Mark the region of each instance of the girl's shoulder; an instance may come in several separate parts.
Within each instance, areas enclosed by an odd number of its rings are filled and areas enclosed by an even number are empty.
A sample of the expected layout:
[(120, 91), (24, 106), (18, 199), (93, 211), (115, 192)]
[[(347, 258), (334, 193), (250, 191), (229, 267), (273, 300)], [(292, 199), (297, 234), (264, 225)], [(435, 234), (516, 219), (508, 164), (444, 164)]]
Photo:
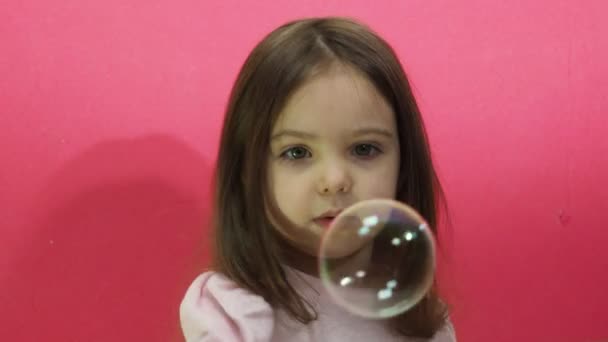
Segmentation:
[(274, 327), (274, 317), (272, 308), (263, 298), (239, 287), (236, 283), (221, 273), (210, 271), (198, 276), (188, 288), (180, 306), (180, 323), (186, 341), (205, 341), (209, 340), (218, 341), (267, 341), (271, 338)]

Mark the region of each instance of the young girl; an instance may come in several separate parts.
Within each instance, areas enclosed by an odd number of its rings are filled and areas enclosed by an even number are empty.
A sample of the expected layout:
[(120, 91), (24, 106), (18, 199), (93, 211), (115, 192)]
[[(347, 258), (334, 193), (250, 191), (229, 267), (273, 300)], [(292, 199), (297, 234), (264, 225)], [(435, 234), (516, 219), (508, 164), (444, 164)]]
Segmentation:
[(256, 46), (246, 61), (233, 88), (224, 123), (216, 172), (215, 223), (215, 251), (213, 269), (199, 276), (188, 289), (180, 308), (181, 325), (186, 341), (456, 341), (444, 304), (434, 289), (409, 312), (388, 320), (369, 320), (352, 315), (337, 306), (328, 296), (318, 278), (316, 257), (323, 232), (340, 211), (359, 201), (375, 198), (392, 198), (406, 203), (418, 210), (435, 228), (440, 188), (432, 163), (424, 126), (405, 74), (392, 48), (366, 26), (345, 18), (316, 18), (290, 22), (272, 32)]

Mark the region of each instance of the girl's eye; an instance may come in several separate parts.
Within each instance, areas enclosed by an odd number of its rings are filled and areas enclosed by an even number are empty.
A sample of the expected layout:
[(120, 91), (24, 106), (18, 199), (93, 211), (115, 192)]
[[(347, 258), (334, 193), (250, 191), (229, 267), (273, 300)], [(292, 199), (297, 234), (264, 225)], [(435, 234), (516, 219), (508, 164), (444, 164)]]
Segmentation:
[(281, 157), (290, 160), (296, 160), (308, 157), (311, 155), (309, 151), (306, 148), (302, 147), (292, 147), (282, 153)]
[(363, 157), (369, 157), (373, 156), (378, 153), (381, 152), (377, 147), (371, 144), (358, 144), (360, 145), (356, 145), (353, 152), (358, 156)]

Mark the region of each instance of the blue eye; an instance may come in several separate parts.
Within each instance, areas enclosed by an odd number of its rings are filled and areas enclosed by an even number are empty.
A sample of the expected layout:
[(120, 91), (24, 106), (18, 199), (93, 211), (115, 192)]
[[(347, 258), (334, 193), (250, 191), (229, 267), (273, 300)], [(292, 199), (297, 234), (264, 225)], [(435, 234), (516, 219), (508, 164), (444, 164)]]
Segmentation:
[(361, 157), (369, 157), (373, 156), (378, 153), (381, 152), (380, 149), (372, 144), (359, 144), (354, 147), (354, 154)]
[(297, 146), (299, 147), (294, 147), (290, 148), (281, 154), (281, 157), (285, 159), (292, 160), (296, 160), (308, 157), (312, 156), (311, 155), (311, 154), (306, 148)]

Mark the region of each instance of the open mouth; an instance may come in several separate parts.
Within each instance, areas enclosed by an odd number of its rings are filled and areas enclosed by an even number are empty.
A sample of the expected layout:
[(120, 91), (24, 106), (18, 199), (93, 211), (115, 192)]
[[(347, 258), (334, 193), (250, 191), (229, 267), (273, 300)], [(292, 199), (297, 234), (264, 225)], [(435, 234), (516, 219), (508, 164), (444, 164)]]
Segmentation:
[(325, 229), (329, 228), (334, 220), (336, 218), (334, 217), (322, 217), (314, 220), (314, 222)]

